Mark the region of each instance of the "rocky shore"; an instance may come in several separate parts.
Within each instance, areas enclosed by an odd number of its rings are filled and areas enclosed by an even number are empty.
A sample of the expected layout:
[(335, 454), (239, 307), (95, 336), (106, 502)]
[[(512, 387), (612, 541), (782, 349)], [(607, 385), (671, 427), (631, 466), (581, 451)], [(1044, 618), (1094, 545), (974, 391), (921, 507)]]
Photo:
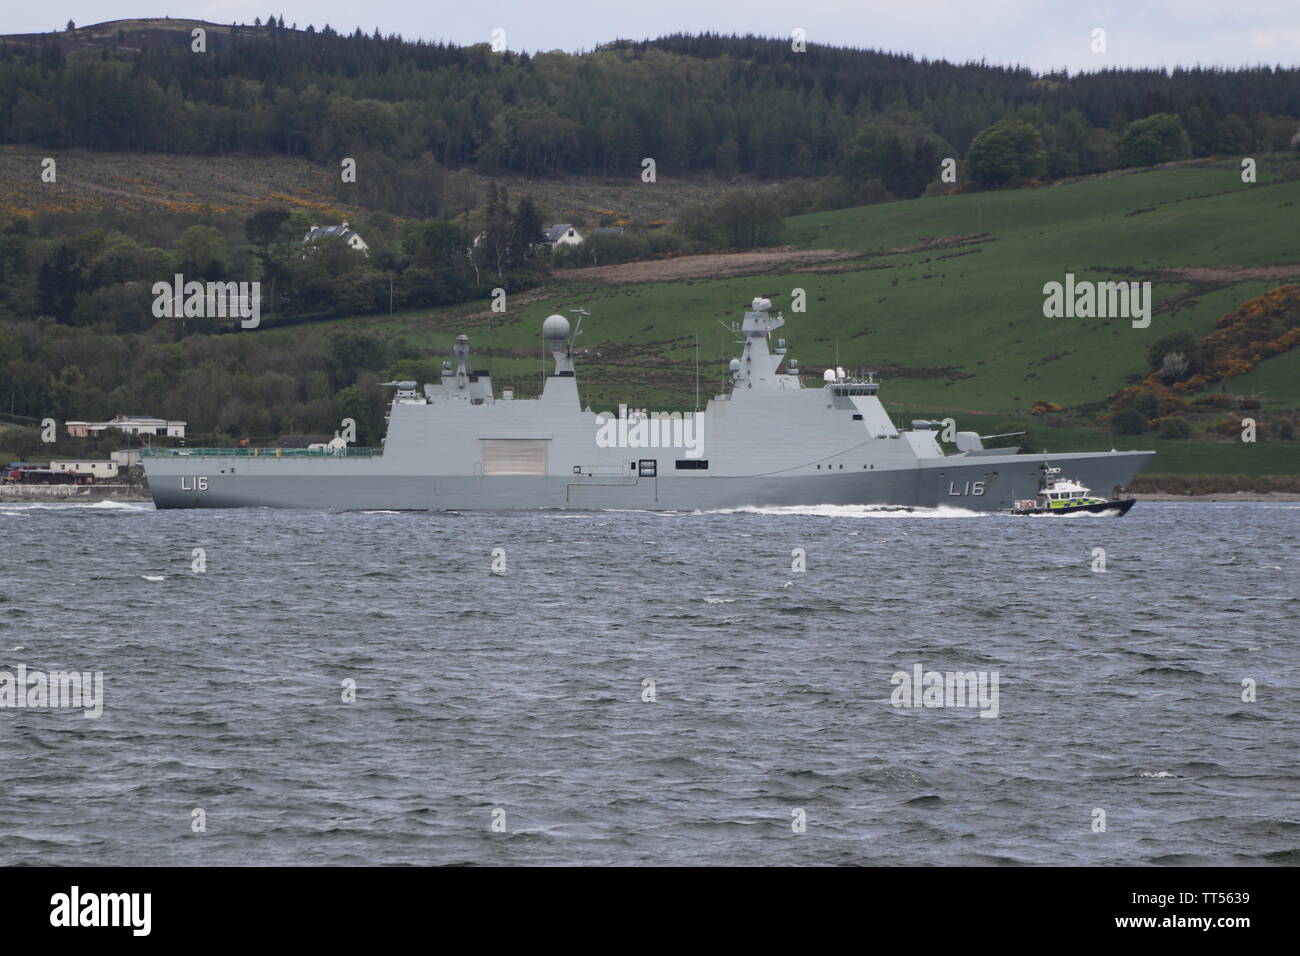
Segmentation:
[(137, 483), (74, 485), (9, 484), (0, 484), (0, 502), (94, 502), (99, 501), (148, 502), (152, 500), (146, 485)]

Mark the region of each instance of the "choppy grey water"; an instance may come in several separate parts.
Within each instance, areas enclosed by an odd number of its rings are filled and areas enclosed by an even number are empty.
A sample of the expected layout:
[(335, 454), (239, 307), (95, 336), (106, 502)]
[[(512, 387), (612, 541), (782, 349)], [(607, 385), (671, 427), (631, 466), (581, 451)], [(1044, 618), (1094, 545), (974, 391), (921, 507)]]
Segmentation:
[[(146, 505), (0, 506), (0, 669), (103, 671), (104, 715), (89, 720), (76, 709), (0, 709), (0, 864), (1295, 864), (1300, 861), (1299, 504), (1141, 504), (1127, 518), (1021, 518), (840, 508), (697, 514), (424, 514), (249, 511), (158, 512)], [(895, 708), (892, 675), (923, 670), (998, 672), (998, 717), (981, 719), (978, 708)], [(192, 572), (193, 548), (205, 549), (206, 572)], [(505, 549), (505, 574), (492, 573), (494, 548)], [(792, 571), (795, 548), (806, 551), (806, 572)], [(1105, 548), (1106, 571), (1093, 571), (1095, 548)], [(356, 681), (356, 702), (344, 702), (344, 681)]]

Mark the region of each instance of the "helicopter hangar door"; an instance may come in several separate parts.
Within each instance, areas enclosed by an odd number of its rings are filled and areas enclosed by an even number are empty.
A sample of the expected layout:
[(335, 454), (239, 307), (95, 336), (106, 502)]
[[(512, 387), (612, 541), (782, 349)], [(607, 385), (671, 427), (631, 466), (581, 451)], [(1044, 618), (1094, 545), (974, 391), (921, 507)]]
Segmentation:
[(483, 476), (545, 476), (547, 472), (547, 439), (510, 439), (482, 439), (483, 449)]

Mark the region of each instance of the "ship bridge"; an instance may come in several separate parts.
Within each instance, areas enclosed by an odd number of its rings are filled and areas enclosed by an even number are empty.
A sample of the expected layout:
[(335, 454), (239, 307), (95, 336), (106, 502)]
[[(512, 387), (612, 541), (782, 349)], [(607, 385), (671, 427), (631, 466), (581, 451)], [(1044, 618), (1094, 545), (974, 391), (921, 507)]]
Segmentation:
[(793, 389), (802, 388), (797, 363), (791, 360), (788, 370), (782, 371), (781, 366), (785, 359), (786, 348), (784, 339), (778, 339), (775, 349), (770, 348), (771, 333), (786, 324), (781, 314), (770, 315), (771, 301), (757, 296), (751, 303), (751, 309), (745, 313), (740, 329), (730, 328), (745, 335), (741, 358), (731, 360), (730, 367), (734, 389)]

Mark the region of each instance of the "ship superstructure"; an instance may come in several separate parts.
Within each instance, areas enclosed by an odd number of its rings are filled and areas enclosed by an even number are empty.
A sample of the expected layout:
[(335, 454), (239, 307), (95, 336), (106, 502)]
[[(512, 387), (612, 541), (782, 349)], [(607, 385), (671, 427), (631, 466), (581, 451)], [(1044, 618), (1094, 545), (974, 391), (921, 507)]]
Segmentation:
[[(730, 390), (711, 399), (700, 413), (664, 416), (623, 408), (618, 415), (581, 408), (573, 349), (580, 330), (559, 314), (546, 318), (541, 331), (555, 363), (538, 398), (515, 398), (510, 389), (496, 396), (488, 371), (472, 370), (468, 337), (460, 335), (437, 383), (394, 382), (383, 450), (350, 448), (308, 452), (267, 449), (152, 448), (142, 457), (158, 508), (254, 506), (339, 509), (620, 509), (681, 510), (832, 504), (1008, 510), (1018, 500), (1036, 495), (1044, 458), (1008, 448), (985, 448), (976, 432), (957, 432), (955, 453), (944, 453), (932, 421), (913, 421), (911, 429), (897, 429), (878, 398), (880, 383), (828, 368), (819, 387), (807, 387), (782, 341), (771, 336), (786, 323), (766, 299), (754, 299), (736, 331), (741, 337), (741, 354), (730, 362)], [(1089, 487), (1108, 490), (1127, 484), (1154, 455), (1152, 451), (1052, 454), (1052, 460)]]

